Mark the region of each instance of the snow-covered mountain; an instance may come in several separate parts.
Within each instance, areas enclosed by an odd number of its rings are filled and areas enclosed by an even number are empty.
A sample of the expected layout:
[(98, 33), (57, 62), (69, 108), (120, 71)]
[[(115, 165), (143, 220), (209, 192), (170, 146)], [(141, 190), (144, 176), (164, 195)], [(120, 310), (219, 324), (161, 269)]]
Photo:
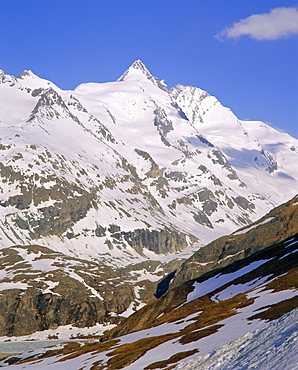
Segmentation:
[[(15, 299), (23, 302), (18, 308), (30, 307), (31, 314), (38, 317), (39, 329), (49, 329), (61, 324), (87, 325), (77, 305), (68, 303), (65, 317), (55, 323), (53, 317), (43, 318), (45, 306), (50, 310), (60, 305), (59, 295), (67, 294), (60, 282), (63, 275), (74, 289), (85, 289), (86, 314), (89, 318), (96, 306), (102, 321), (111, 314), (118, 315), (140, 307), (151, 299), (156, 283), (166, 274), (179, 268), (182, 262), (200, 247), (219, 237), (249, 224), (265, 214), (275, 206), (294, 197), (298, 187), (298, 140), (261, 122), (241, 121), (215, 98), (198, 88), (179, 85), (169, 89), (165, 83), (152, 75), (141, 61), (136, 61), (116, 82), (82, 84), (72, 91), (63, 91), (51, 82), (40, 78), (29, 71), (25, 71), (17, 78), (0, 71), (0, 237), (2, 269), (0, 289), (7, 292), (7, 303), (16, 314)], [(123, 284), (129, 297), (126, 302), (109, 304), (110, 287), (100, 282), (110, 279), (116, 284)], [(5, 333), (15, 334), (15, 327), (5, 327)], [(44, 303), (31, 307), (30, 299), (37, 300)], [(13, 282), (21, 289), (8, 290)], [(47, 273), (46, 266), (56, 273)], [(37, 275), (42, 280), (36, 284)], [(23, 311), (17, 320), (22, 320)], [(5, 317), (7, 324), (11, 318)]]
[[(274, 206), (287, 200), (296, 194), (298, 174), (295, 164), (298, 156), (298, 140), (280, 132), (261, 122), (246, 122), (238, 120), (232, 112), (220, 104), (216, 98), (197, 88), (178, 85), (169, 90), (165, 84), (151, 75), (142, 62), (136, 61), (116, 82), (83, 84), (73, 91), (63, 91), (52, 83), (35, 76), (31, 71), (25, 71), (17, 78), (1, 73), (0, 98), (2, 103), (0, 115), (1, 133), (1, 245), (40, 243), (61, 252), (77, 256), (99, 258), (120, 257), (123, 264), (141, 256), (152, 258), (153, 254), (170, 253), (183, 249), (196, 239), (200, 245), (249, 223), (264, 214)], [(162, 229), (168, 242), (162, 243), (154, 233)], [(174, 241), (178, 232), (180, 236), (179, 243)]]

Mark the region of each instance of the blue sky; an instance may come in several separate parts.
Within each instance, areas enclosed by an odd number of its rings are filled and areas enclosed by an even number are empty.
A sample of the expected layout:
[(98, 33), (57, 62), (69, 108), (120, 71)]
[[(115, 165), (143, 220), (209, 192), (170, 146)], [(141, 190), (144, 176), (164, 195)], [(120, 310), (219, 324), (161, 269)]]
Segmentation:
[[(16, 76), (24, 70), (29, 69), (39, 76), (50, 80), (63, 89), (72, 89), (83, 82), (101, 82), (114, 81), (137, 59), (141, 59), (153, 75), (164, 80), (171, 87), (178, 83), (200, 87), (218, 98), (223, 105), (227, 106), (241, 119), (258, 119), (272, 124), (298, 138), (298, 26), (295, 7), (298, 7), (298, 1), (275, 0), (90, 0), (0, 0), (0, 70)], [(292, 12), (270, 12), (277, 8), (290, 8)], [(277, 28), (276, 34), (269, 34), (270, 22)], [(250, 18), (254, 13), (264, 17)]]

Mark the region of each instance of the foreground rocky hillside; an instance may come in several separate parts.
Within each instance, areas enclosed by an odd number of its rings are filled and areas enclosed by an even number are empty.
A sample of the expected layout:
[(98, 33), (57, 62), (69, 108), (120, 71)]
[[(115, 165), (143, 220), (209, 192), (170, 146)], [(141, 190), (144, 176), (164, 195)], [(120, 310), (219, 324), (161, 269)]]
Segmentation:
[[(173, 281), (172, 288), (160, 299), (152, 303), (154, 313), (149, 309), (150, 304), (132, 316), (124, 323), (111, 331), (111, 336), (117, 335), (142, 328), (150, 323), (155, 323), (156, 319), (161, 315), (160, 308), (171, 311), (182, 304), (185, 304), (189, 293), (195, 289), (195, 293), (190, 296), (202, 296), (219, 286), (229, 283), (231, 279), (241, 276), (239, 283), (242, 287), (243, 275), (258, 268), (261, 272), (256, 278), (255, 273), (249, 275), (253, 275), (258, 286), (261, 278), (267, 276), (265, 280), (270, 279), (279, 274), (279, 270), (288, 275), (288, 270), (295, 271), (298, 260), (296, 259), (297, 253), (298, 208), (298, 196), (290, 201), (276, 208), (254, 225), (250, 226), (247, 231), (241, 229), (227, 237), (223, 237), (211, 243), (197, 252), (188, 260), (184, 264)], [(212, 251), (215, 244), (222, 252), (226, 252), (226, 241), (228, 237), (231, 246), (242, 246), (242, 250), (232, 254), (227, 253), (225, 257), (217, 259), (210, 268), (205, 256), (208, 255), (208, 250)], [(267, 261), (273, 270), (268, 274), (263, 271)], [(236, 286), (234, 291), (230, 287), (231, 296), (239, 293)], [(232, 239), (236, 234), (241, 237), (233, 243)], [(253, 286), (245, 282), (246, 287)], [(221, 256), (220, 252), (214, 255)], [(231, 276), (226, 279), (226, 274)], [(202, 252), (206, 249), (206, 255)], [(145, 315), (147, 309), (149, 314)]]
[[(298, 235), (297, 230), (298, 196), (289, 202), (272, 211), (268, 216), (245, 230), (241, 229), (229, 236), (242, 235), (251, 242), (245, 248), (246, 252), (237, 260), (232, 260), (225, 266), (219, 262), (218, 267), (207, 272), (198, 271), (196, 276), (172, 288), (160, 298), (153, 301), (91, 343), (85, 344), (81, 343), (63, 344), (56, 348), (9, 357), (2, 362), (5, 367), (13, 363), (15, 369), (24, 368), (36, 369), (46, 365), (50, 368), (61, 369), (65, 368), (106, 369), (110, 370), (123, 368), (131, 370), (144, 369), (174, 369), (179, 363), (178, 369), (194, 369), (197, 364), (212, 364), (212, 358), (220, 358), (221, 351), (229, 349), (230, 356), (239, 363), (241, 355), (241, 363), (256, 362), (244, 348), (248, 345), (258, 354), (257, 363), (262, 364), (267, 357), (277, 365), (284, 364), (286, 369), (292, 368), (291, 358), (295, 358), (295, 325), (293, 321), (296, 314), (294, 310), (298, 304)], [(278, 362), (266, 354), (257, 352), (257, 348), (268, 348), (267, 343), (273, 327), (275, 335), (280, 332), (279, 342), (271, 338), (279, 352)], [(259, 341), (254, 345), (247, 340), (254, 337)], [(218, 239), (217, 244), (224, 246), (226, 240)], [(189, 261), (183, 265), (185, 270), (191, 265)], [(281, 224), (278, 233), (276, 224)], [(254, 229), (254, 240), (251, 233)], [(184, 365), (183, 360), (189, 360)]]

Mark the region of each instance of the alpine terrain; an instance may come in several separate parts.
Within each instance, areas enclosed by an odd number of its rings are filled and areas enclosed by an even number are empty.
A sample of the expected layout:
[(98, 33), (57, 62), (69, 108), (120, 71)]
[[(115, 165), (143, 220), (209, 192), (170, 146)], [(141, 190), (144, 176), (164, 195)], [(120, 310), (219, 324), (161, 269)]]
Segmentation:
[[(296, 306), (296, 242), (297, 238), (298, 140), (262, 122), (240, 120), (214, 97), (199, 88), (177, 85), (171, 88), (150, 73), (142, 62), (137, 59), (116, 82), (82, 84), (72, 91), (65, 91), (30, 71), (24, 71), (17, 78), (0, 72), (0, 342), (30, 339), (58, 339), (78, 338), (91, 333), (101, 335), (105, 329), (110, 329), (101, 338), (101, 344), (85, 344), (74, 342), (55, 350), (61, 361), (85, 359), (92, 369), (118, 369), (129, 365), (129, 369), (174, 368), (180, 360), (210, 353), (218, 347), (264, 326), (268, 320), (278, 320)], [(227, 334), (233, 322), (233, 336)], [(16, 361), (8, 359), (6, 365)]]
[[(57, 369), (102, 369), (111, 370), (124, 368), (128, 370), (171, 369), (181, 370), (186, 369), (297, 369), (298, 351), (297, 341), (298, 337), (298, 278), (298, 196), (276, 208), (252, 225), (212, 242), (198, 251), (205, 251), (210, 261), (196, 253), (186, 261), (177, 276), (182, 281), (189, 269), (192, 275), (196, 266), (196, 274), (192, 280), (185, 279), (182, 284), (174, 284), (171, 289), (159, 298), (152, 301), (129, 317), (120, 324), (87, 342), (79, 341), (59, 344), (52, 348), (42, 349), (11, 356), (7, 355), (1, 364), (5, 366), (14, 365), (15, 369), (29, 368), (35, 370), (42, 368)], [(223, 257), (227, 244), (228, 237), (230, 252), (233, 244), (234, 253), (240, 245), (241, 250), (233, 255)], [(200, 272), (200, 267), (214, 264), (218, 261), (215, 269)], [(222, 252), (222, 258), (217, 258), (215, 252)], [(233, 262), (227, 263), (230, 256)]]

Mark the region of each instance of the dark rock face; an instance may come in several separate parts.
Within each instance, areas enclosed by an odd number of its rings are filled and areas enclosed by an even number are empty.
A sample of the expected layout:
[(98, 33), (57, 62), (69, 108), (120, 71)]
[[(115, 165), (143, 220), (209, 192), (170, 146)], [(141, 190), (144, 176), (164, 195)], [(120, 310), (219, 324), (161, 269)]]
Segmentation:
[(164, 253), (169, 253), (179, 251), (181, 251), (188, 246), (187, 238), (187, 234), (177, 232), (172, 230), (159, 230), (161, 231), (153, 230), (139, 230), (135, 230), (131, 232), (122, 233), (126, 241), (135, 249), (141, 251), (144, 247), (154, 252), (159, 254)]
[(154, 295), (156, 298), (160, 298), (163, 294), (165, 294), (168, 289), (170, 283), (173, 278), (174, 278), (176, 271), (173, 271), (164, 278), (157, 286), (156, 293), (155, 291)]
[(24, 292), (17, 289), (8, 290), (1, 296), (0, 315), (1, 327), (0, 331), (1, 335), (12, 336), (26, 335), (38, 331), (50, 329), (56, 329), (58, 326), (72, 324), (79, 327), (93, 326), (98, 322), (108, 321), (109, 317), (105, 317), (105, 309), (102, 304), (98, 299), (89, 297), (79, 284), (74, 283), (74, 281), (68, 281), (64, 278), (59, 285), (65, 285), (62, 297), (48, 293), (42, 295), (38, 289), (29, 288)]
[(213, 228), (212, 224), (209, 219), (205, 214), (205, 213), (200, 210), (198, 210), (193, 216), (196, 222), (202, 225), (208, 226), (209, 228)]
[(263, 149), (262, 148), (261, 153), (265, 158), (268, 164), (267, 168), (265, 169), (270, 173), (271, 173), (278, 169), (278, 167), (277, 163), (269, 152)]
[(216, 199), (212, 191), (208, 189), (205, 188), (205, 189), (200, 190), (198, 194), (199, 199), (203, 204), (203, 211), (209, 216), (211, 216), (217, 209), (218, 205), (215, 199)]
[(157, 126), (159, 132), (162, 137), (166, 136), (167, 134), (168, 133), (173, 130), (173, 126), (171, 121), (168, 118), (163, 108), (157, 107), (155, 111), (154, 112), (155, 114), (154, 125)]
[(239, 196), (235, 198), (233, 198), (233, 199), (237, 205), (239, 205), (242, 209), (247, 210), (251, 210), (255, 209), (255, 205), (247, 200), (245, 197)]
[(162, 175), (162, 171), (150, 155), (150, 154), (146, 152), (139, 149), (135, 149), (135, 152), (145, 160), (149, 162), (151, 166), (151, 168), (146, 174), (147, 177), (155, 178)]

